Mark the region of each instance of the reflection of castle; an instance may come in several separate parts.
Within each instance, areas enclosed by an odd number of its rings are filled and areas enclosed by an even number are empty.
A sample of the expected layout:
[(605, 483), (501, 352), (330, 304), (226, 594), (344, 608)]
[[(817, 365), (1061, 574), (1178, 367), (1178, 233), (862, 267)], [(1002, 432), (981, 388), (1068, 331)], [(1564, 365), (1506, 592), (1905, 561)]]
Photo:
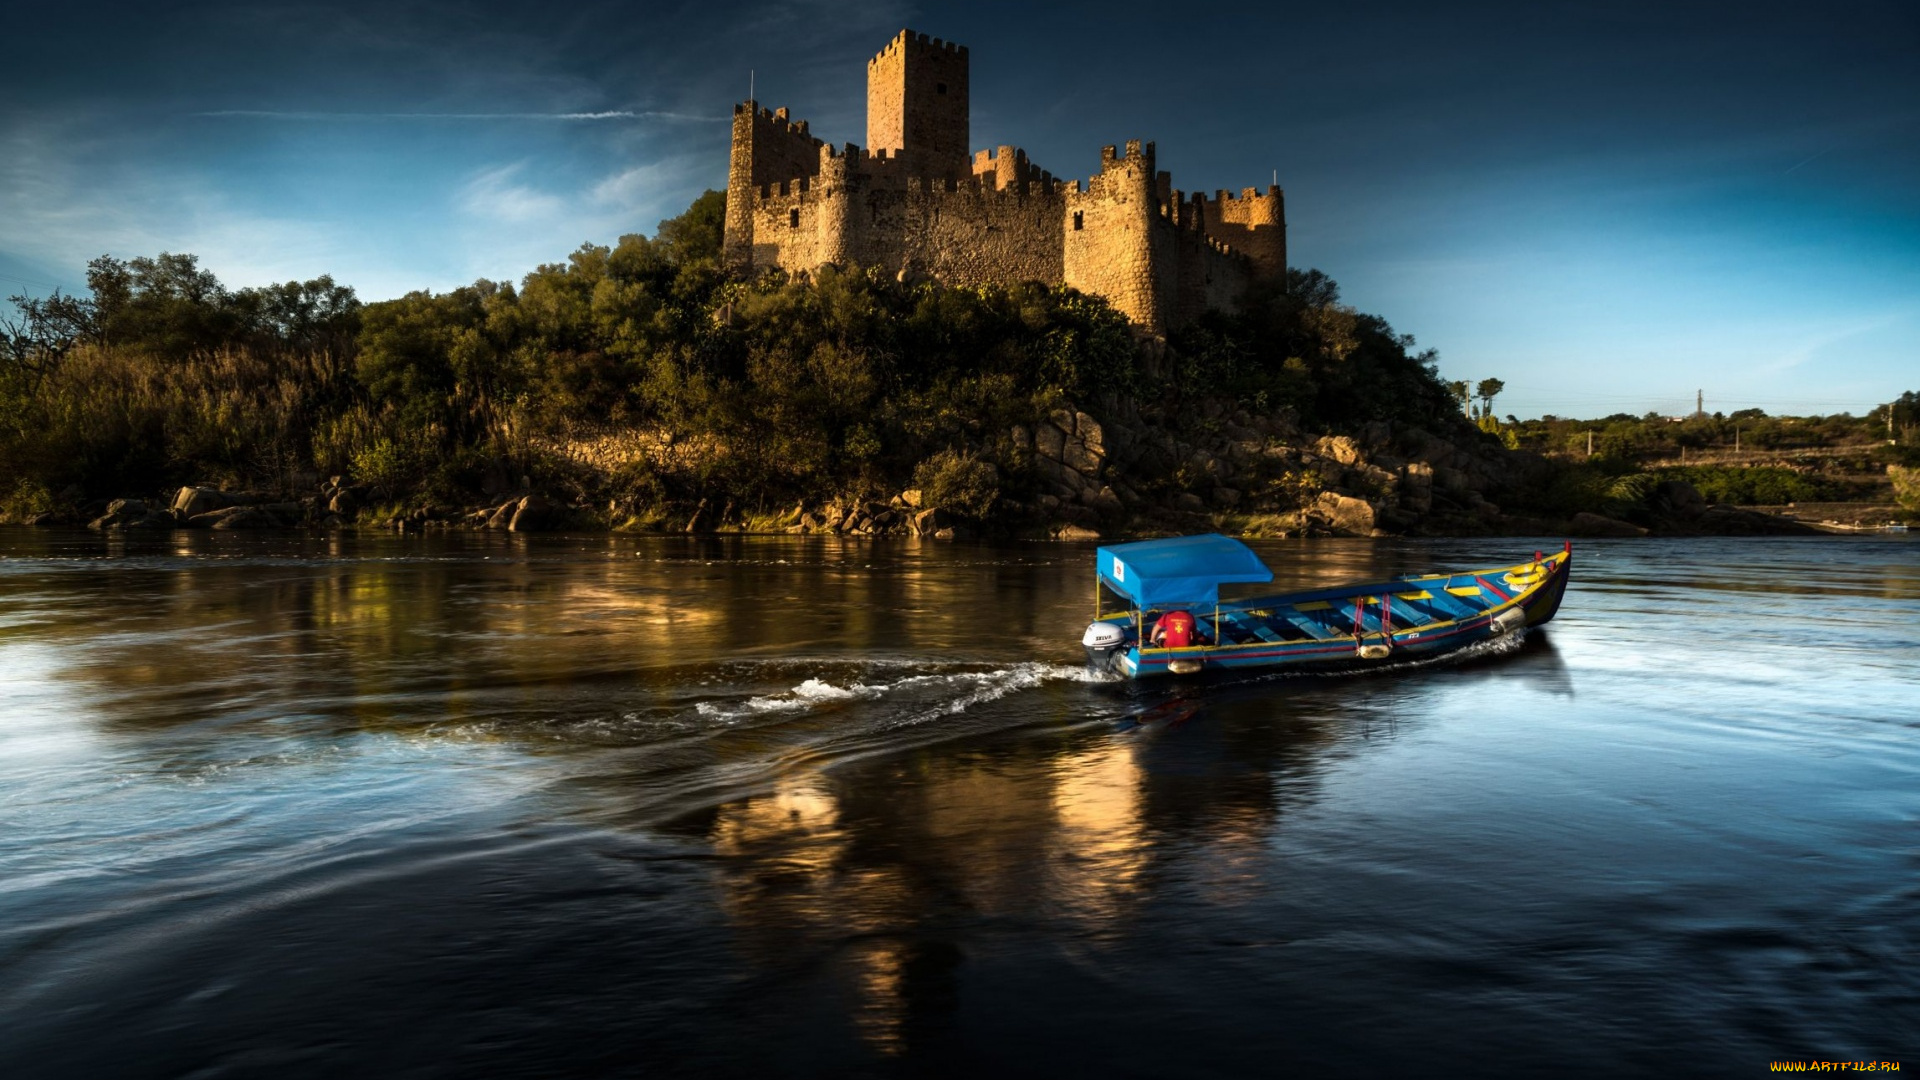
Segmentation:
[(1106, 298), (1145, 329), (1156, 334), (1209, 308), (1231, 307), (1253, 281), (1283, 276), (1286, 264), (1284, 202), (1279, 187), (1185, 197), (1155, 165), (1153, 144), (1129, 141), (1123, 153), (1104, 148), (1100, 173), (1087, 182), (1057, 181), (1011, 145), (970, 155), (967, 48), (904, 30), (868, 63), (867, 147), (835, 147), (809, 135), (807, 123), (749, 101), (735, 108), (726, 221), (726, 254), (736, 268), (804, 271), (828, 264), (877, 266), (891, 272), (930, 275), (951, 284), (1062, 283)]

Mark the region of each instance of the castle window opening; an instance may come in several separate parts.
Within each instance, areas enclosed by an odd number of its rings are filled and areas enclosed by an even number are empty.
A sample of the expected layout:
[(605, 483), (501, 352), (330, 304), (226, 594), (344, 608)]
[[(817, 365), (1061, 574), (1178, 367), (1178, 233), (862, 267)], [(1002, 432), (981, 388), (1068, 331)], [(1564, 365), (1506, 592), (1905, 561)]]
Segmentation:
[(1082, 231), (1084, 226), (1083, 211), (1075, 211), (1073, 215), (1073, 229), (1076, 231)]
[(949, 91), (946, 83), (936, 83), (936, 93), (940, 95), (945, 95)]
[(789, 224), (790, 228), (798, 228), (800, 224), (800, 213), (798, 209), (791, 209), (789, 215)]

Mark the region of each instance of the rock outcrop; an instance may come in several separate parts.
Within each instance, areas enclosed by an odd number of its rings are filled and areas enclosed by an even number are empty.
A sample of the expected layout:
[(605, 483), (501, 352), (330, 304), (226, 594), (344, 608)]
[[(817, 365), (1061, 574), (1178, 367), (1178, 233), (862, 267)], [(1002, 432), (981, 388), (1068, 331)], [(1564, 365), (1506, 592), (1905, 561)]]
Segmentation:
[(1574, 536), (1592, 538), (1620, 538), (1646, 536), (1649, 530), (1624, 521), (1588, 512), (1580, 512), (1572, 518), (1568, 529)]

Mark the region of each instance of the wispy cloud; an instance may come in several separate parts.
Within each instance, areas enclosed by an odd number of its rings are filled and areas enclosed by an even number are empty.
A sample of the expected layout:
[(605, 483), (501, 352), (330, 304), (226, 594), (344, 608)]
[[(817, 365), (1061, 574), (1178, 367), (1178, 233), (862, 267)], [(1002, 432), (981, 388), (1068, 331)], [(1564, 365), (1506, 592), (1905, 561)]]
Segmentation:
[(551, 220), (561, 217), (568, 209), (567, 199), (539, 190), (519, 179), (525, 171), (525, 162), (518, 162), (482, 171), (465, 185), (458, 195), (458, 205), (463, 212), (483, 219), (519, 223)]
[(1908, 320), (1914, 313), (1908, 309), (1884, 313), (1842, 325), (1831, 327), (1809, 335), (1775, 359), (1759, 367), (1756, 371), (1769, 374), (1787, 371), (1801, 366), (1820, 357), (1828, 348), (1841, 342), (1887, 329)]
[(651, 231), (655, 222), (683, 210), (692, 197), (715, 180), (716, 166), (709, 154), (685, 152), (660, 155), (642, 164), (584, 177), (534, 157), (487, 167), (471, 174), (453, 193), (452, 206), (460, 223), (452, 231), (457, 238), (451, 246), (465, 254), (460, 263), (468, 277), (513, 278), (535, 266), (553, 261), (578, 242), (606, 244), (627, 233)]
[(593, 201), (613, 208), (669, 212), (678, 208), (669, 205), (676, 199), (684, 199), (701, 187), (701, 180), (713, 172), (710, 162), (690, 155), (680, 155), (621, 170), (595, 183), (589, 191)]
[(221, 186), (196, 175), (153, 169), (134, 176), (100, 166), (102, 150), (95, 137), (70, 125), (50, 124), (43, 127), (14, 130), (0, 140), (0, 219), (10, 223), (1, 246), (7, 259), (54, 267), (75, 275), (85, 259), (104, 253), (127, 256), (170, 251), (195, 253), (230, 284), (259, 284), (326, 273), (342, 251), (336, 231), (295, 214), (266, 214), (237, 204)]
[(189, 115), (214, 118), (270, 119), (325, 122), (384, 121), (529, 121), (584, 122), (627, 120), (661, 120), (698, 123), (726, 123), (725, 117), (654, 110), (614, 110), (579, 112), (504, 112), (482, 113), (428, 112), (350, 112), (251, 110), (234, 109), (197, 112)]

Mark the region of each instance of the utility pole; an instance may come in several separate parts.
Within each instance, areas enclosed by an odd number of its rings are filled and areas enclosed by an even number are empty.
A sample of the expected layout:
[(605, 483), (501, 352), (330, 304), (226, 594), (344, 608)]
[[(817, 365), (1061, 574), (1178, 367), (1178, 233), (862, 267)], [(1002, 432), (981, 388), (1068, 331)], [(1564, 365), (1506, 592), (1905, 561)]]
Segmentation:
[(1590, 459), (1593, 455), (1593, 432), (1590, 428), (1587, 432), (1587, 457)]
[(1704, 416), (1704, 409), (1703, 405), (1704, 401), (1703, 393), (1703, 389), (1697, 389), (1696, 396), (1696, 417)]
[(1740, 453), (1741, 445), (1741, 429), (1737, 424), (1736, 429), (1736, 442), (1735, 446), (1736, 454)]

